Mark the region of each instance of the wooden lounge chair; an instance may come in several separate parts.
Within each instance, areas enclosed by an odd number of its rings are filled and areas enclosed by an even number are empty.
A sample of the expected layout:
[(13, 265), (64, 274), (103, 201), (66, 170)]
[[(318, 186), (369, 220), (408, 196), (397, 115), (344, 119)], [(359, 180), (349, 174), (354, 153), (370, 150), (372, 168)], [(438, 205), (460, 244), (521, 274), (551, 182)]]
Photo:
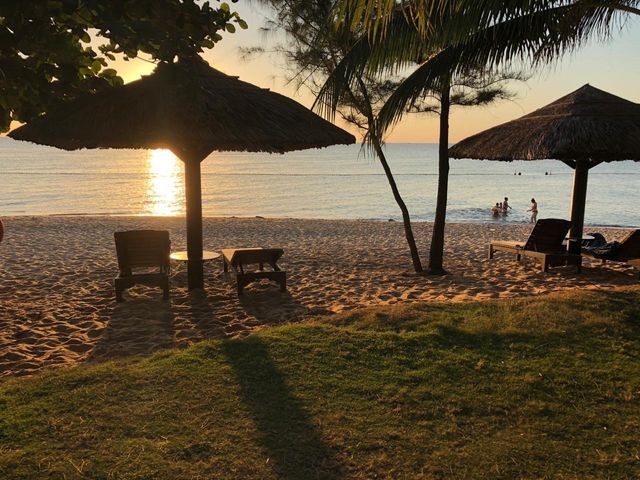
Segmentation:
[[(163, 299), (169, 299), (170, 247), (169, 231), (141, 230), (114, 232), (119, 271), (119, 275), (114, 281), (116, 301), (123, 301), (122, 292), (135, 284), (143, 284), (163, 288)], [(140, 273), (133, 273), (133, 269), (144, 269), (147, 271)], [(148, 271), (151, 269), (157, 269), (157, 271)]]
[(587, 255), (594, 258), (601, 259), (604, 263), (608, 261), (625, 262), (632, 263), (632, 261), (640, 259), (640, 230), (634, 230), (625, 236), (624, 238), (612, 252), (607, 254), (601, 255), (587, 250), (583, 250), (583, 254)]
[[(237, 290), (239, 295), (241, 295), (245, 286), (254, 281), (262, 279), (268, 279), (279, 283), (281, 292), (286, 290), (286, 272), (281, 270), (277, 265), (277, 261), (281, 258), (284, 253), (283, 249), (275, 248), (240, 248), (236, 249), (223, 249), (222, 251), (224, 272), (228, 272), (230, 266), (234, 271), (236, 276)], [(245, 271), (245, 266), (257, 263), (259, 270), (249, 272)], [(264, 264), (269, 265), (273, 271), (264, 271)]]
[(544, 272), (548, 272), (550, 266), (574, 264), (579, 272), (581, 271), (581, 255), (568, 253), (563, 243), (570, 227), (570, 222), (562, 219), (542, 219), (537, 221), (529, 237), (525, 242), (491, 240), (489, 250), (489, 259), (493, 258), (496, 251), (506, 252), (515, 254), (518, 262), (523, 257), (529, 257), (541, 262)]

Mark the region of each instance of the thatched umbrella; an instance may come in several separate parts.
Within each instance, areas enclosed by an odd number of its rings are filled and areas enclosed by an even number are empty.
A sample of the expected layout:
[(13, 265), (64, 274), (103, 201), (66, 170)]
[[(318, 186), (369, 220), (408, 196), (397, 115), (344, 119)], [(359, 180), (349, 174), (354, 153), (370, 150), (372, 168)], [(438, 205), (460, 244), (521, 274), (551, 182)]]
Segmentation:
[(583, 230), (588, 174), (590, 169), (603, 162), (630, 160), (640, 161), (640, 105), (595, 88), (587, 84), (566, 96), (521, 118), (499, 125), (467, 138), (448, 149), (452, 158), (472, 158), (504, 161), (525, 160), (558, 159), (575, 170), (571, 211), (571, 249), (579, 248)]
[(189, 289), (203, 287), (202, 251), (203, 247), (200, 163), (213, 151), (282, 152), (341, 144), (351, 144), (356, 141), (352, 135), (323, 119), (290, 98), (250, 84), (211, 68), (203, 59), (196, 57), (169, 64), (160, 64), (153, 73), (134, 82), (64, 104), (47, 114), (11, 132), (9, 137), (70, 150), (85, 148), (139, 148), (143, 149), (170, 148), (185, 164), (185, 180), (187, 224), (188, 277)]

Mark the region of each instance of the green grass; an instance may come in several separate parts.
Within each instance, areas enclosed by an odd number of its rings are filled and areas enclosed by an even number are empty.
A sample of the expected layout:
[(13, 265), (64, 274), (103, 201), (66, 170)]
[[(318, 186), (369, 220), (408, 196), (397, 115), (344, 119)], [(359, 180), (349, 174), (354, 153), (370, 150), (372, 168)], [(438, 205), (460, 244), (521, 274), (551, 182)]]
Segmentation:
[(640, 290), (611, 293), (573, 293), (535, 299), (461, 304), (420, 304), (367, 310), (306, 324), (270, 329), (241, 341), (208, 341), (183, 351), (169, 351), (150, 357), (51, 371), (33, 378), (12, 379), (0, 385), (0, 479), (82, 478), (95, 479), (211, 479), (418, 478), (565, 479), (640, 478)]

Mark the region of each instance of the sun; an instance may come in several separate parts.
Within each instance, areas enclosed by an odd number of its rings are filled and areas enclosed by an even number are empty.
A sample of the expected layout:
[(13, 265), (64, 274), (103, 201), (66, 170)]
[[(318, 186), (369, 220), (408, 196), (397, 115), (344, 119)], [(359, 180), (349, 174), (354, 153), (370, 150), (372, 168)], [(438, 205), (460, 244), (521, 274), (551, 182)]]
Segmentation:
[(169, 149), (156, 149), (150, 151), (150, 156), (149, 160), (152, 174), (164, 176), (169, 175), (175, 170), (175, 165), (177, 158)]
[(163, 216), (175, 215), (182, 213), (184, 188), (181, 164), (179, 160), (170, 150), (162, 149), (150, 150), (147, 160), (147, 181), (148, 185), (147, 192), (146, 212), (152, 215)]

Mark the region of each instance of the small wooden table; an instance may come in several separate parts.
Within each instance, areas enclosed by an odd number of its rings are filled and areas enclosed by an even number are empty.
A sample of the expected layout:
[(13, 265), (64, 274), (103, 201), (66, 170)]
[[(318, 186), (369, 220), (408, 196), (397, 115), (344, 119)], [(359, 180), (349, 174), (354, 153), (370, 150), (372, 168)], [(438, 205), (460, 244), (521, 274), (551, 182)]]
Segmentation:
[[(188, 255), (187, 251), (177, 251), (170, 254), (170, 259), (181, 262), (188, 262)], [(202, 261), (205, 262), (217, 259), (221, 257), (221, 254), (216, 252), (211, 251), (203, 250), (202, 255)]]

